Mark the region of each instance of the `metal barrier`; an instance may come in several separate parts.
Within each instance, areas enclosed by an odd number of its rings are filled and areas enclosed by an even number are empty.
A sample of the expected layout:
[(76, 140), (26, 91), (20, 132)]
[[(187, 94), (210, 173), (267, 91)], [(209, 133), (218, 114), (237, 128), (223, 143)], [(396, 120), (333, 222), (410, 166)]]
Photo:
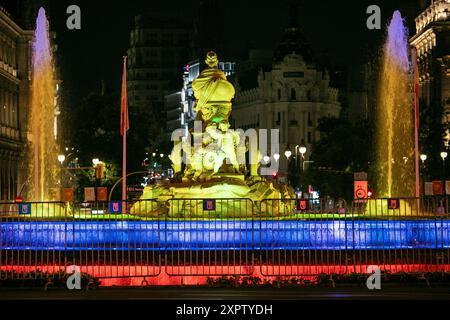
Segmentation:
[(163, 273), (170, 277), (181, 276), (263, 275), (267, 277), (366, 272), (368, 265), (376, 265), (393, 272), (413, 272), (448, 271), (450, 263), (450, 230), (448, 197), (354, 200), (349, 207), (342, 199), (321, 199), (291, 200), (269, 199), (257, 202), (247, 199), (172, 199), (162, 202), (151, 200), (140, 200), (130, 203), (119, 201), (112, 203), (99, 202), (66, 204), (59, 202), (25, 203), (0, 203), (0, 277), (9, 279), (63, 277), (67, 266), (76, 265), (82, 271), (100, 278), (155, 277)]
[(166, 272), (171, 275), (251, 275), (253, 271), (253, 259), (255, 248), (254, 231), (254, 203), (249, 199), (170, 199), (168, 203), (169, 212), (165, 224), (165, 247), (164, 245)]
[(346, 225), (346, 216), (345, 201), (329, 199), (318, 199), (302, 200), (303, 208), (297, 208), (297, 200), (268, 199), (261, 201), (260, 212), (260, 233), (261, 245), (260, 258), (261, 274), (267, 276), (298, 275), (324, 273), (333, 273), (345, 265), (347, 260), (345, 235)]
[(67, 255), (70, 263), (79, 266), (83, 272), (94, 274), (101, 278), (136, 277), (148, 277), (157, 276), (161, 271), (160, 240), (162, 220), (159, 215), (159, 204), (154, 200), (140, 200), (133, 202), (113, 202), (122, 206), (126, 206), (126, 211), (119, 208), (113, 213), (108, 202), (83, 203), (74, 205), (74, 213), (68, 220), (68, 242)]
[[(66, 247), (65, 230), (67, 214), (67, 208), (65, 204), (61, 202), (34, 202), (30, 203), (0, 203), (0, 278), (5, 279), (45, 279), (62, 277), (65, 264), (66, 264)], [(56, 247), (51, 245), (55, 242), (60, 242), (62, 246)]]

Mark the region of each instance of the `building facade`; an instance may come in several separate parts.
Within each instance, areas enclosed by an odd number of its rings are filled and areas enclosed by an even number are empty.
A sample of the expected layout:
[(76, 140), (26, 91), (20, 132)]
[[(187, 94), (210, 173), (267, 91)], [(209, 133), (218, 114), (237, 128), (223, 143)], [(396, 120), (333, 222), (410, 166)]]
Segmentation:
[(420, 108), (429, 108), (437, 104), (441, 105), (443, 110), (442, 121), (445, 131), (444, 144), (449, 148), (450, 136), (450, 0), (435, 0), (428, 3), (428, 6), (419, 15), (415, 20), (416, 28), (416, 34), (410, 39), (410, 43), (416, 50), (419, 73), (420, 95), (422, 104)]
[[(299, 147), (303, 144), (306, 148), (305, 161), (308, 161), (312, 144), (320, 138), (320, 133), (317, 129), (318, 119), (328, 116), (339, 117), (340, 105), (338, 101), (338, 90), (329, 86), (329, 76), (327, 72), (318, 70), (312, 65), (306, 63), (300, 54), (287, 54), (281, 62), (275, 62), (271, 70), (267, 72), (261, 71), (258, 76), (258, 86), (249, 90), (241, 90), (237, 84), (232, 114), (234, 128), (246, 130), (250, 128), (261, 129), (279, 129), (279, 141), (280, 167), (279, 172), (285, 176), (287, 172), (287, 159), (284, 155), (285, 151), (290, 150), (293, 155), (299, 155)], [(272, 156), (272, 161), (274, 161), (273, 155), (275, 151), (268, 147), (268, 156)]]
[(27, 130), (26, 126), (30, 101), (31, 46), (34, 32), (24, 30), (19, 27), (8, 12), (0, 7), (0, 200), (12, 200), (19, 194), (24, 182), (24, 176), (26, 172), (25, 152), (27, 137)]
[(176, 19), (153, 15), (140, 15), (135, 17), (135, 24), (130, 36), (130, 47), (128, 51), (128, 80), (127, 84), (130, 109), (131, 113), (135, 109), (151, 108), (159, 120), (164, 114), (163, 110), (164, 104), (164, 96), (169, 92), (180, 87), (181, 80), (179, 75), (183, 67), (183, 63), (188, 60), (189, 50), (190, 28), (184, 23)]
[[(193, 123), (195, 118), (195, 113), (194, 109), (195, 105), (195, 99), (192, 87), (192, 82), (199, 76), (201, 67), (199, 60), (194, 60), (185, 65), (182, 77), (183, 83), (181, 90), (175, 92), (165, 96), (165, 108), (167, 116), (167, 132), (169, 137), (174, 130), (182, 128), (186, 131), (186, 136), (189, 129), (193, 127)], [(225, 73), (227, 77), (233, 74), (235, 69), (235, 62), (219, 62), (218, 68)]]

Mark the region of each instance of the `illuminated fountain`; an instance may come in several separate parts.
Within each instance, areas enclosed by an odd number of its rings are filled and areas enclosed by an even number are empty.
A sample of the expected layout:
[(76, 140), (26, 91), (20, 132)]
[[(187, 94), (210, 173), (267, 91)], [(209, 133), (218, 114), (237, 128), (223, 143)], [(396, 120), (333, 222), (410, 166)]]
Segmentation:
[(388, 27), (387, 39), (383, 49), (383, 57), (380, 78), (380, 84), (377, 115), (377, 139), (376, 162), (378, 166), (377, 197), (413, 197), (415, 184), (414, 169), (414, 128), (410, 72), (411, 66), (408, 54), (408, 42), (407, 31), (399, 11), (395, 11)]
[[(383, 48), (381, 70), (379, 78), (379, 83), (376, 128), (376, 176), (377, 198), (408, 197), (415, 197), (414, 154), (414, 112), (412, 104), (411, 77), (411, 65), (409, 57), (409, 51), (407, 31), (399, 11), (395, 11), (388, 27), (386, 41)], [(369, 200), (366, 205), (366, 213), (372, 215), (410, 215), (419, 204), (413, 201), (400, 200), (400, 209), (388, 209), (387, 201)]]
[(49, 27), (44, 8), (40, 8), (37, 19), (33, 47), (32, 68), (32, 95), (31, 108), (29, 116), (29, 127), (31, 147), (30, 149), (28, 178), (32, 181), (28, 198), (33, 201), (42, 201), (55, 200), (55, 195), (51, 193), (57, 185), (57, 156), (58, 148), (54, 133), (55, 91), (54, 66), (49, 35)]

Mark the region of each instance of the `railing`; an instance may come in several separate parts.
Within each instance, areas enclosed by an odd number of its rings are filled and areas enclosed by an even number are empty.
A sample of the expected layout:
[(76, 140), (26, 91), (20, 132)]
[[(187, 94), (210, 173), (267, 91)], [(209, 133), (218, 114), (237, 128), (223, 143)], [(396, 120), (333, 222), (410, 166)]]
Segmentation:
[[(316, 275), (320, 273), (342, 273), (365, 272), (368, 265), (378, 265), (382, 270), (412, 272), (445, 271), (450, 267), (450, 231), (448, 198), (424, 198), (376, 199), (361, 202), (357, 200), (348, 205), (341, 199), (293, 200), (264, 200), (256, 203), (249, 199), (170, 199), (166, 201), (143, 200), (127, 203), (121, 201), (112, 203), (76, 203), (48, 202), (15, 204), (0, 202), (0, 278), (13, 278), (62, 277), (67, 266), (78, 265), (82, 271), (100, 278), (158, 277), (162, 274), (169, 278), (183, 276), (261, 275), (266, 277)], [(120, 208), (123, 204), (127, 206), (126, 214), (120, 214)]]

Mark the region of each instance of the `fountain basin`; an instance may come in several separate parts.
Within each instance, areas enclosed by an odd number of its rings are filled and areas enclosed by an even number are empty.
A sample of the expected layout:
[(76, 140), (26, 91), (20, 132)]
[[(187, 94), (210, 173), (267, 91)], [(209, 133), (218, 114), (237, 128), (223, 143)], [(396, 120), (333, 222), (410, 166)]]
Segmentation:
[(450, 221), (437, 219), (439, 220), (355, 220), (308, 221), (294, 220), (277, 221), (273, 220), (220, 220), (132, 221), (102, 221), (48, 222), (43, 221), (23, 222), (5, 222), (0, 224), (0, 247), (4, 250), (164, 250), (274, 250), (282, 249), (291, 250), (377, 250), (400, 249), (438, 249), (450, 247)]

